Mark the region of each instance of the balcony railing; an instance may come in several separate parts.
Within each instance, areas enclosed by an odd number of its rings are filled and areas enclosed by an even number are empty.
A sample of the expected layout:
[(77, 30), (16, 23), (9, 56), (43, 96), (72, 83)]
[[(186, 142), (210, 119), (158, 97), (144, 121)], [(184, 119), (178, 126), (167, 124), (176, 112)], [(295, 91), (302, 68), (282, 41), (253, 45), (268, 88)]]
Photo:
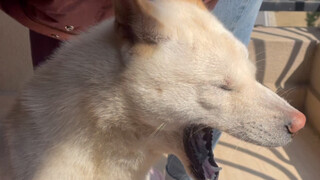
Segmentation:
[(320, 1), (264, 1), (261, 6), (260, 11), (305, 11), (316, 12), (320, 12)]

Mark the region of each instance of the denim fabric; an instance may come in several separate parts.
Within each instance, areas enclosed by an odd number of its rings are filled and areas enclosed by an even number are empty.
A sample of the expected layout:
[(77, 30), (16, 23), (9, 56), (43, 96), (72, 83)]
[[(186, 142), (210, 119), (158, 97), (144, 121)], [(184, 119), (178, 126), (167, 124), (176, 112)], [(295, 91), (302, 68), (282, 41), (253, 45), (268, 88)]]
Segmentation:
[[(262, 0), (219, 0), (212, 13), (223, 23), (225, 27), (233, 33), (243, 44), (248, 45), (250, 40), (250, 36), (257, 16), (262, 2)], [(167, 162), (166, 170), (168, 175), (172, 178), (176, 180), (192, 180), (187, 174), (182, 164), (178, 158), (173, 155), (169, 155)], [(216, 145), (221, 135), (221, 131), (213, 129), (213, 134), (213, 140), (212, 138), (213, 150)]]
[(257, 16), (262, 2), (262, 0), (219, 0), (213, 11), (213, 14), (223, 23), (225, 27), (229, 30), (242, 42), (246, 45), (248, 45), (250, 40), (250, 36)]

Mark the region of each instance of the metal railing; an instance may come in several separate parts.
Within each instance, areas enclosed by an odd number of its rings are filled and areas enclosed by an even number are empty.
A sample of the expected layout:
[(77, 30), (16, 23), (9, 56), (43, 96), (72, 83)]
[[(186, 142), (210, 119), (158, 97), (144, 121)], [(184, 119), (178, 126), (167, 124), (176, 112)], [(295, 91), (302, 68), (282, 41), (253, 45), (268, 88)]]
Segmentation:
[(260, 11), (303, 11), (316, 12), (320, 12), (320, 1), (263, 1)]

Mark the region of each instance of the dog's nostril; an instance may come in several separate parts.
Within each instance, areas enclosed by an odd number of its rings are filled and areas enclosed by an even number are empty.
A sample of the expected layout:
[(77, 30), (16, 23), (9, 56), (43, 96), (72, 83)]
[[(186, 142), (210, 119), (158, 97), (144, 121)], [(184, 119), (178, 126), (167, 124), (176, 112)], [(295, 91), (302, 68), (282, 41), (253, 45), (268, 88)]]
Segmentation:
[(285, 127), (287, 130), (289, 134), (293, 134), (290, 130), (291, 123), (287, 125), (285, 125)]
[(285, 125), (285, 127), (288, 133), (291, 134), (292, 139), (297, 133), (298, 132), (293, 132), (290, 130), (291, 124), (291, 122), (289, 125)]

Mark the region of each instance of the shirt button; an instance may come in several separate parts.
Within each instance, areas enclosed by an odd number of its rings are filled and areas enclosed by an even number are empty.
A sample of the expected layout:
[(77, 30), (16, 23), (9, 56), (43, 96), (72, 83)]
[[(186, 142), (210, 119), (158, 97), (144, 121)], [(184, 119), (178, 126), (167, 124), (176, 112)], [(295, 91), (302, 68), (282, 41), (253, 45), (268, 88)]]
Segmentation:
[(58, 39), (60, 36), (56, 34), (51, 34), (51, 37), (56, 38)]
[(74, 26), (68, 25), (65, 26), (66, 31), (73, 31), (74, 30)]

